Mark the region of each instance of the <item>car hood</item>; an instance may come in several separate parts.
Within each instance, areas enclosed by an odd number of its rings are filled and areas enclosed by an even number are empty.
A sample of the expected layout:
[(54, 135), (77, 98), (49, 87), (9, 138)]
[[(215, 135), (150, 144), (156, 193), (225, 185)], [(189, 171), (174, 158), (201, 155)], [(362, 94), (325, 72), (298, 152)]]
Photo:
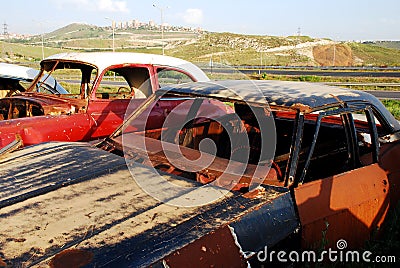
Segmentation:
[[(266, 188), (263, 195), (250, 198), (237, 193), (227, 192), (223, 198), (203, 206), (193, 207), (178, 207), (165, 204), (149, 196), (136, 184), (129, 171), (123, 158), (90, 146), (84, 143), (67, 143), (53, 142), (31, 146), (10, 154), (0, 162), (1, 189), (0, 200), (1, 216), (0, 234), (3, 241), (0, 245), (1, 259), (11, 267), (26, 266), (51, 262), (56, 267), (57, 260), (76, 254), (74, 260), (90, 266), (127, 266), (136, 267), (147, 266), (160, 261), (179, 249), (184, 248), (206, 237), (214, 236), (218, 230), (225, 230), (231, 235), (233, 251), (244, 257), (246, 251), (260, 250), (265, 244), (273, 245), (294, 231), (299, 225), (288, 190), (284, 188)], [(160, 174), (169, 180), (178, 181), (180, 185), (197, 186), (194, 191), (201, 188), (197, 182), (167, 174)], [(135, 174), (152, 175), (154, 171), (138, 164)], [(189, 193), (186, 189), (176, 193), (176, 198), (187, 198)], [(168, 192), (168, 183), (163, 190)]]
[(4, 98), (0, 101), (14, 101), (23, 100), (36, 103), (42, 107), (45, 115), (54, 115), (75, 113), (80, 109), (86, 107), (86, 100), (69, 98), (65, 98), (51, 94), (46, 94), (34, 92), (24, 92), (10, 97)]

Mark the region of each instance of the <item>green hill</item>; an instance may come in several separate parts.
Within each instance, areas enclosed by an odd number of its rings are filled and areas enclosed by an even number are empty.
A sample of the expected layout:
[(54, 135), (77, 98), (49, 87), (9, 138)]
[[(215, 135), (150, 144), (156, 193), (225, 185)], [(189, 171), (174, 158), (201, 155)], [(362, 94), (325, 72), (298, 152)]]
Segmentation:
[[(100, 27), (92, 25), (74, 23), (61, 28), (43, 36), (47, 47), (63, 48), (75, 50), (98, 51), (112, 49), (112, 27)], [(125, 28), (121, 29), (117, 27), (114, 30), (114, 42), (117, 50), (152, 48), (161, 48), (162, 44), (160, 28), (154, 27), (150, 27), (142, 26), (138, 28)], [(164, 42), (166, 43), (189, 40), (197, 37), (197, 34), (193, 32), (173, 30), (164, 32)], [(42, 36), (34, 36), (34, 37), (22, 43), (33, 45), (41, 45), (42, 40)]]
[(381, 47), (388, 48), (399, 49), (400, 51), (400, 41), (375, 41), (371, 42), (365, 42), (362, 44), (366, 44), (375, 45)]
[(69, 25), (68, 25), (52, 32), (48, 33), (44, 35), (45, 39), (50, 40), (63, 40), (81, 38), (99, 37), (103, 35), (105, 31), (104, 28), (99, 27), (92, 25), (74, 23)]
[(350, 46), (355, 56), (362, 60), (363, 65), (382, 66), (400, 66), (400, 53), (399, 49), (393, 48), (389, 48), (378, 46), (374, 44), (349, 43)]
[[(279, 65), (302, 64), (302, 65), (311, 64), (308, 59), (300, 54), (296, 54), (297, 46), (309, 42), (313, 42), (317, 40), (307, 37), (286, 37), (266, 36), (244, 35), (229, 33), (205, 33), (198, 38), (195, 42), (191, 42), (176, 44), (171, 44), (168, 48), (168, 54), (174, 56), (184, 58), (196, 62), (208, 62), (212, 59), (214, 63), (218, 63), (232, 65)], [(283, 48), (280, 52), (278, 48)], [(275, 48), (276, 52), (272, 52)]]
[(70, 51), (63, 49), (55, 48), (44, 46), (42, 54), (42, 49), (41, 45), (27, 45), (23, 44), (15, 43), (4, 42), (0, 41), (1, 54), (0, 55), (0, 61), (17, 62), (34, 62), (38, 66), (39, 61), (43, 59), (42, 58), (44, 53), (44, 57), (63, 52)]
[(400, 54), (397, 49), (381, 47), (371, 44), (363, 44), (352, 42), (335, 42), (329, 39), (313, 38), (306, 36), (291, 36), (287, 37), (265, 36), (241, 35), (229, 33), (206, 33), (198, 38), (195, 42), (181, 43), (175, 46), (170, 45), (167, 51), (169, 55), (183, 58), (195, 62), (208, 62), (212, 59), (214, 63), (219, 63), (231, 65), (266, 65), (295, 66), (395, 66), (400, 66)]
[[(116, 28), (114, 38), (116, 51), (131, 51), (161, 54), (163, 44), (167, 55), (178, 57), (197, 63), (207, 64), (212, 60), (214, 64), (235, 65), (325, 66), (362, 66), (366, 65), (381, 66), (400, 66), (400, 53), (396, 47), (400, 42), (372, 42), (366, 43), (344, 42), (335, 42), (331, 40), (322, 38), (313, 38), (306, 36), (290, 36), (286, 37), (270, 36), (245, 35), (230, 33), (198, 32), (176, 27), (165, 29), (164, 34), (164, 39), (161, 38), (161, 32), (158, 27), (142, 26), (138, 28)], [(44, 51), (45, 56), (63, 51), (112, 51), (112, 27), (100, 27), (93, 25), (74, 23), (43, 35)], [(42, 36), (35, 36), (26, 40), (8, 40), (2, 43), (2, 58), (9, 58), (15, 61), (29, 61), (41, 59)]]

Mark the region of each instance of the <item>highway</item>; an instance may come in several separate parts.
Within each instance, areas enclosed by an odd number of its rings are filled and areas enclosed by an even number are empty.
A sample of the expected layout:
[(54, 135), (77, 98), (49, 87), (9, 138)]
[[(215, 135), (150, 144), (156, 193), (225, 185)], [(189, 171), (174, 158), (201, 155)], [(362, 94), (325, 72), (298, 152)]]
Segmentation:
[(396, 69), (397, 70), (387, 70), (387, 71), (380, 69), (374, 70), (368, 69), (364, 70), (352, 69), (345, 70), (327, 69), (319, 69), (321, 70), (314, 69), (310, 70), (304, 69), (293, 69), (289, 68), (285, 69), (259, 69), (252, 67), (245, 68), (221, 67), (209, 68), (211, 67), (206, 67), (201, 69), (207, 73), (222, 73), (227, 74), (232, 73), (255, 74), (263, 73), (275, 75), (281, 75), (304, 76), (326, 76), (353, 77), (400, 77), (400, 71)]
[[(380, 99), (387, 99), (400, 100), (400, 90), (396, 91), (397, 90), (364, 90), (364, 91), (373, 95)], [(325, 84), (333, 86), (337, 86), (341, 87), (348, 86), (373, 86), (377, 87), (377, 88), (381, 86), (394, 87), (400, 87), (400, 84), (394, 83), (351, 83), (329, 82), (325, 83)], [(75, 79), (63, 79), (59, 81), (63, 81), (68, 83), (79, 84), (80, 82), (79, 80)], [(104, 84), (115, 85), (115, 86), (122, 85), (121, 82), (117, 81), (103, 81)]]
[(373, 90), (365, 90), (365, 92), (369, 93), (380, 99), (387, 99), (400, 100), (400, 91), (391, 91)]
[[(351, 77), (400, 77), (400, 71), (329, 71), (323, 70), (319, 71), (313, 70), (261, 70), (261, 73), (281, 75), (287, 75), (300, 76), (304, 75), (317, 76), (330, 76)], [(254, 74), (254, 70), (253, 71)]]

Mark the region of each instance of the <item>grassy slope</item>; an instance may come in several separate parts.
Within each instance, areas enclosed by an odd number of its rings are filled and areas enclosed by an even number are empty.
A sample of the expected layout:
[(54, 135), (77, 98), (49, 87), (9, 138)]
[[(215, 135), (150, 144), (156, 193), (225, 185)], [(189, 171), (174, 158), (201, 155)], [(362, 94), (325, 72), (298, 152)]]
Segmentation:
[[(46, 33), (44, 36), (45, 39), (50, 41), (55, 40), (65, 40), (78, 38), (79, 39), (84, 38), (88, 38), (99, 37), (105, 34), (106, 31), (102, 28), (97, 26), (83, 24), (73, 23), (49, 33)], [(40, 41), (41, 37), (37, 36), (31, 40), (34, 42)]]
[[(282, 46), (293, 46), (300, 43), (317, 41), (307, 36), (292, 36), (286, 37), (245, 35), (230, 33), (205, 33), (201, 35), (191, 32), (172, 32), (166, 31), (164, 35), (164, 41), (168, 42), (166, 49), (166, 54), (195, 62), (209, 63), (212, 54), (214, 63), (221, 63), (227, 65), (314, 65), (314, 61), (307, 57), (299, 55), (294, 49), (276, 53), (260, 53), (267, 49)], [(57, 48), (67, 48), (77, 50), (112, 50), (112, 32), (110, 28), (103, 28), (92, 25), (74, 23), (66, 26), (50, 33), (44, 35), (46, 49), (45, 56), (59, 52), (61, 50), (51, 50), (50, 47)], [(115, 42), (116, 50), (150, 52), (144, 47), (150, 47), (152, 53), (161, 54), (161, 34), (159, 29), (115, 29)], [(351, 49), (351, 55), (362, 60), (364, 65), (384, 66), (395, 65), (400, 65), (400, 54), (398, 49), (381, 47), (374, 43), (368, 44), (346, 43)], [(32, 51), (28, 48), (22, 49), (21, 47), (15, 48), (8, 44), (7, 49), (3, 49), (2, 57), (7, 52), (13, 52), (37, 59), (41, 59), (41, 49), (37, 50), (37, 46), (41, 46), (41, 37), (37, 36), (28, 41), (15, 40), (13, 41), (36, 46)], [(339, 58), (339, 45), (336, 53)], [(392, 45), (397, 43), (391, 41)]]
[(268, 48), (272, 48), (282, 46), (288, 46), (303, 42), (312, 41), (310, 37), (287, 37), (244, 35), (229, 33), (208, 33), (201, 36), (196, 43), (183, 44), (167, 51), (169, 55), (183, 58), (195, 62), (209, 62), (212, 55), (214, 63), (221, 63), (227, 65), (258, 65), (262, 63), (264, 65), (286, 65), (293, 64), (307, 60), (296, 55), (288, 53), (287, 55), (277, 55), (270, 53), (260, 53)]
[(380, 47), (375, 45), (355, 43), (349, 43), (349, 47), (350, 46), (355, 56), (363, 60), (365, 65), (380, 66), (400, 66), (400, 50), (393, 48), (388, 48)]
[(373, 42), (366, 42), (366, 44), (369, 44), (381, 47), (388, 48), (400, 49), (400, 41), (377, 41)]
[[(262, 65), (310, 65), (314, 64), (308, 57), (298, 55), (293, 49), (282, 53), (259, 53), (269, 48), (294, 45), (305, 42), (315, 41), (316, 40), (306, 36), (296, 37), (255, 36), (247, 35), (240, 35), (229, 33), (209, 33), (200, 37), (196, 43), (184, 44), (166, 51), (170, 55), (183, 58), (195, 62), (209, 62), (212, 53), (214, 62), (230, 65), (259, 65), (262, 61)], [(374, 44), (363, 44), (350, 42), (348, 43), (343, 43), (337, 46), (337, 63), (340, 54), (338, 50), (341, 46), (345, 46), (349, 48), (350, 52), (350, 57), (352, 56), (363, 61), (362, 65), (385, 66), (400, 66), (400, 50), (393, 48), (380, 47)]]
[[(34, 61), (39, 62), (42, 58), (42, 46), (31, 46), (20, 44), (1, 42), (0, 40), (1, 55), (0, 57), (4, 58), (5, 57), (9, 57), (16, 61)], [(55, 54), (68, 51), (68, 50), (56, 48), (44, 47), (44, 56), (46, 57)]]

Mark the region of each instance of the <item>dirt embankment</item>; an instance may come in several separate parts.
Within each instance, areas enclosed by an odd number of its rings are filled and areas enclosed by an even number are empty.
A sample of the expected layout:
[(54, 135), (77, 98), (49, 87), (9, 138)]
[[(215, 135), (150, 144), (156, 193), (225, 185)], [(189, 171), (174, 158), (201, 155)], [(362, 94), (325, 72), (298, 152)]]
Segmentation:
[(354, 63), (354, 59), (352, 51), (350, 47), (344, 44), (334, 44), (336, 45), (331, 45), (317, 46), (313, 48), (313, 55), (316, 62), (322, 66), (352, 66)]

